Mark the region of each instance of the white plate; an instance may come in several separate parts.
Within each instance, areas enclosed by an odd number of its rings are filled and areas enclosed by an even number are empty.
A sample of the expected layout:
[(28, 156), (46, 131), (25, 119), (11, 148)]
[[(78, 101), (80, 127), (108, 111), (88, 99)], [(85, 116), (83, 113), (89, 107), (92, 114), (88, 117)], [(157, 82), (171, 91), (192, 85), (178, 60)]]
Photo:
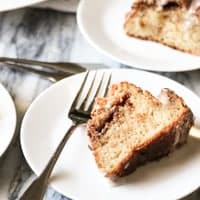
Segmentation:
[[(190, 138), (189, 143), (166, 158), (164, 158), (158, 162), (153, 162), (141, 167), (131, 175), (122, 180), (121, 185), (113, 185), (98, 170), (91, 152), (88, 147), (88, 139), (84, 127), (76, 130), (70, 139), (63, 152), (58, 162), (54, 172), (54, 177), (51, 185), (59, 192), (75, 200), (119, 200), (124, 199), (128, 200), (137, 199), (145, 199), (152, 200), (177, 199), (186, 195), (193, 191), (200, 186), (200, 140)], [(79, 74), (65, 79), (52, 86), (42, 93), (32, 104), (29, 108), (23, 120), (21, 130), (21, 141), (22, 149), (26, 159), (33, 170), (38, 175), (42, 170), (69, 126), (70, 121), (67, 117), (68, 111), (83, 78), (83, 74)], [(184, 98), (187, 103), (191, 108), (196, 116), (200, 116), (200, 100), (194, 93), (177, 83), (166, 78), (151, 73), (134, 70), (112, 70), (112, 82), (118, 82), (124, 80), (135, 83), (143, 88), (150, 90), (154, 94), (158, 94), (161, 88), (166, 87), (173, 89)]]
[(0, 0), (0, 13), (1, 11), (5, 11), (21, 8), (27, 6), (34, 5), (32, 4), (40, 3), (45, 1), (47, 0)]
[(4, 152), (5, 152), (13, 138), (15, 132), (16, 122), (16, 113), (15, 106), (11, 97), (7, 90), (6, 90), (2, 84), (0, 84), (0, 156), (2, 156)]
[(125, 18), (125, 14), (130, 10), (133, 0), (82, 0), (79, 5), (78, 10), (77, 16), (78, 24), (83, 35), (88, 41), (91, 45), (101, 52), (117, 61), (130, 66), (138, 68), (156, 71), (180, 71), (191, 70), (200, 68), (200, 57), (191, 55), (178, 51), (155, 42), (145, 41), (129, 37), (125, 33), (123, 29), (123, 25)]

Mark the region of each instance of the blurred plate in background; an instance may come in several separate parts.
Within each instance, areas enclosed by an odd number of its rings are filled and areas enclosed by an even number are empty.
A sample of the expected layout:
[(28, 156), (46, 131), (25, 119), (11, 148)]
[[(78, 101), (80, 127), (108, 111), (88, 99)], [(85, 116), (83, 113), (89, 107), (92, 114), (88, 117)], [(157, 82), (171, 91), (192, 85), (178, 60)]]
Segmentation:
[(0, 82), (0, 157), (1, 157), (8, 147), (11, 142), (15, 132), (16, 122), (16, 111), (14, 103), (10, 95), (3, 85)]
[(77, 13), (78, 24), (81, 31), (83, 35), (92, 46), (104, 54), (121, 63), (137, 68), (149, 70), (154, 71), (166, 71), (170, 72), (179, 71), (185, 71), (189, 70), (200, 69), (200, 56), (194, 56), (168, 47), (155, 42), (147, 41), (134, 38), (130, 37), (126, 35), (123, 29), (123, 25), (125, 21), (125, 14), (129, 11), (134, 0), (117, 0), (82, 0), (79, 5)]

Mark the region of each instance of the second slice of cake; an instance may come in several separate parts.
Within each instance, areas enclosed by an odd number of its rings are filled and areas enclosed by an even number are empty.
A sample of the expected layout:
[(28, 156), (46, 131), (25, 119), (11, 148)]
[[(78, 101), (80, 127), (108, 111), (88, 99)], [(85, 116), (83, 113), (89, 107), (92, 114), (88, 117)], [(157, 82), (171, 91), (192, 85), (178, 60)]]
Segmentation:
[(135, 0), (131, 10), (127, 16), (124, 26), (125, 32), (130, 36), (147, 40), (152, 40), (182, 51), (200, 56), (200, 0)]
[(155, 160), (169, 154), (171, 152), (177, 147), (187, 142), (189, 130), (193, 124), (193, 115), (191, 111), (181, 98), (172, 91), (168, 89), (163, 89), (157, 99), (149, 93), (134, 85), (127, 82), (120, 82), (122, 83), (112, 85), (108, 97), (102, 98), (98, 98), (96, 101), (96, 105), (91, 115), (91, 120), (88, 121), (88, 132), (91, 142), (91, 147), (98, 167), (104, 172), (106, 176), (113, 177), (118, 176), (118, 177), (126, 175), (132, 172), (139, 166), (149, 161)]

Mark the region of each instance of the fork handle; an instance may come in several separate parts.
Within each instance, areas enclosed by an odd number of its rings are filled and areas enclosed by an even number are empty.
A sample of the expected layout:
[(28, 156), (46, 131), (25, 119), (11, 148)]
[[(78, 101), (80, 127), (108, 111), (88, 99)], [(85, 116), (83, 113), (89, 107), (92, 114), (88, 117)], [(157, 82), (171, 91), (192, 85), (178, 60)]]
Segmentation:
[(43, 171), (33, 182), (24, 193), (21, 197), (20, 200), (32, 200), (30, 199), (38, 200), (42, 200), (43, 198), (48, 185), (49, 178), (59, 157), (66, 143), (72, 134), (74, 130), (78, 125), (79, 124), (73, 123), (72, 124), (64, 136), (62, 140), (58, 146), (56, 150), (50, 159), (48, 163)]
[(26, 67), (23, 65), (16, 64), (6, 63), (8, 67), (18, 70), (22, 71), (34, 73), (47, 78), (49, 80), (53, 82), (59, 81), (60, 80), (71, 75), (72, 74), (60, 71), (51, 72), (49, 71), (39, 69), (32, 67)]
[(17, 64), (32, 65), (46, 67), (50, 69), (57, 70), (57, 71), (61, 71), (72, 74), (78, 73), (86, 71), (86, 69), (79, 64), (78, 63), (66, 62), (45, 62), (33, 60), (24, 59), (14, 58), (4, 57), (0, 57), (0, 62), (11, 64)]

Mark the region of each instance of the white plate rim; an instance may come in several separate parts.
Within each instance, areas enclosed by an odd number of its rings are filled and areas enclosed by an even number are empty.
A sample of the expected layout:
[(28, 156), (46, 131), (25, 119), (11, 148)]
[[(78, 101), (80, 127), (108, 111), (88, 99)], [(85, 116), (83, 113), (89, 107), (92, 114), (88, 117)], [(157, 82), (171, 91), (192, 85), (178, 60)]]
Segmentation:
[[(84, 8), (86, 3), (87, 3), (87, 0), (81, 0), (78, 6), (77, 11), (77, 23), (81, 33), (89, 44), (93, 47), (98, 51), (104, 55), (118, 62), (131, 67), (138, 69), (142, 69), (150, 71), (170, 72), (182, 72), (187, 71), (196, 70), (200, 69), (200, 65), (198, 66), (194, 66), (190, 67), (186, 66), (177, 67), (178, 65), (170, 67), (170, 69), (169, 69), (166, 67), (158, 66), (154, 67), (151, 65), (149, 65), (140, 60), (143, 64), (140, 63), (135, 60), (133, 60), (130, 62), (125, 59), (118, 57), (108, 50), (107, 50), (103, 47), (97, 42), (93, 40), (90, 36), (90, 34), (85, 27), (83, 21), (84, 23), (84, 19), (83, 14), (85, 12)], [(165, 48), (167, 47), (158, 43), (152, 42), (156, 44), (154, 45), (159, 45), (164, 47)], [(171, 49), (177, 51), (179, 50)], [(188, 54), (186, 53), (185, 53), (186, 55)], [(136, 39), (139, 40), (141, 39)], [(182, 53), (184, 52), (179, 52)]]
[[(36, 98), (29, 107), (27, 111), (24, 116), (21, 127), (20, 134), (20, 141), (23, 153), (27, 162), (32, 169), (36, 174), (37, 175), (39, 175), (40, 171), (39, 173), (34, 166), (34, 165), (31, 160), (31, 158), (27, 153), (25, 149), (26, 147), (25, 141), (23, 139), (24, 128), (24, 124), (26, 119), (26, 116), (29, 115), (32, 109), (32, 107), (39, 102), (41, 97), (46, 95), (49, 91), (50, 90), (57, 87), (59, 84), (63, 84), (61, 83), (66, 81), (64, 80), (71, 78), (69, 77), (67, 77), (53, 85), (46, 89), (37, 97)], [(200, 100), (200, 98), (193, 92), (186, 87), (175, 81), (169, 78), (165, 77), (161, 75), (150, 72), (142, 71), (135, 69), (104, 69), (102, 70), (111, 71), (116, 71), (120, 70), (127, 71), (131, 70), (132, 72), (136, 71), (136, 72), (148, 74), (152, 76), (156, 77), (156, 76), (171, 82), (172, 83), (177, 84), (177, 87), (184, 88), (184, 90), (193, 95), (196, 99)], [(200, 184), (195, 186), (192, 191), (190, 189), (190, 192), (186, 190), (183, 191), (181, 195), (180, 193), (178, 197), (177, 195), (177, 199), (183, 198), (197, 189), (198, 189)], [(57, 191), (62, 194), (63, 194), (63, 191), (59, 189), (59, 186), (52, 184), (50, 185)], [(76, 74), (70, 77), (78, 76)], [(84, 74), (85, 72), (78, 74)]]
[(0, 10), (1, 12), (8, 11), (21, 8), (28, 6), (29, 6), (39, 3), (40, 3), (48, 0), (27, 0), (29, 1), (25, 0), (12, 0), (14, 1), (3, 0), (3, 1), (1, 0), (0, 3)]
[(4, 94), (4, 98), (6, 98), (6, 100), (8, 104), (9, 105), (4, 105), (10, 107), (12, 114), (11, 112), (12, 116), (12, 120), (11, 127), (8, 128), (10, 129), (6, 131), (10, 134), (9, 135), (3, 142), (7, 144), (3, 148), (0, 153), (0, 157), (2, 157), (8, 148), (14, 137), (16, 128), (17, 120), (17, 116), (15, 104), (10, 94), (7, 89), (6, 89), (2, 83), (0, 83), (0, 89)]

